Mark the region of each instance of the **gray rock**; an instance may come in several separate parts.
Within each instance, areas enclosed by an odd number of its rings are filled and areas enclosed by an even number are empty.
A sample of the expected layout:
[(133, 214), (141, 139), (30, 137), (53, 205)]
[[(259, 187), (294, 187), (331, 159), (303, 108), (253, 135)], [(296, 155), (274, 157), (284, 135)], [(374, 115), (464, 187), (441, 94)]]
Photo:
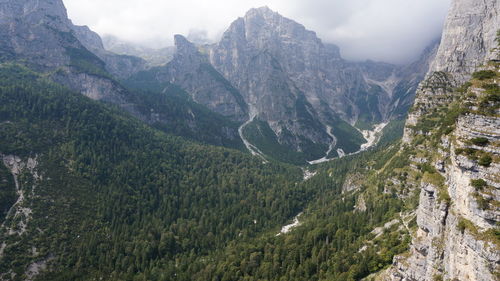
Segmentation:
[[(499, 166), (496, 162), (487, 167), (478, 166), (476, 161), (469, 159), (465, 156), (453, 154), (457, 147), (466, 147), (465, 141), (475, 137), (484, 137), (496, 142), (500, 137), (500, 121), (499, 117), (468, 114), (459, 118), (452, 136), (443, 138), (441, 143), (443, 147), (441, 156), (448, 156), (448, 162), (440, 161), (438, 168), (446, 180), (444, 186), (437, 188), (432, 185), (422, 183), (417, 218), (418, 229), (408, 257), (395, 257), (393, 265), (383, 280), (410, 280), (415, 281), (434, 280), (439, 275), (445, 280), (494, 280), (500, 261), (498, 246), (481, 234), (495, 227), (499, 223), (500, 213), (499, 208), (480, 209), (476, 196), (482, 196), (496, 202), (500, 201), (500, 196), (497, 186)], [(440, 47), (425, 81), (420, 84), (414, 108), (409, 116), (405, 130), (404, 142), (411, 143), (417, 133), (411, 128), (418, 123), (421, 116), (431, 113), (433, 109), (451, 102), (448, 96), (452, 88), (466, 82), (478, 67), (488, 62), (496, 53), (491, 51), (496, 45), (494, 40), (497, 31), (500, 27), (500, 2), (493, 0), (478, 1), (454, 0), (445, 27)], [(471, 185), (471, 179), (483, 179), (494, 188), (489, 194), (478, 193)], [(498, 146), (474, 147), (496, 155), (500, 154)], [(449, 203), (439, 199), (440, 193), (448, 193)]]

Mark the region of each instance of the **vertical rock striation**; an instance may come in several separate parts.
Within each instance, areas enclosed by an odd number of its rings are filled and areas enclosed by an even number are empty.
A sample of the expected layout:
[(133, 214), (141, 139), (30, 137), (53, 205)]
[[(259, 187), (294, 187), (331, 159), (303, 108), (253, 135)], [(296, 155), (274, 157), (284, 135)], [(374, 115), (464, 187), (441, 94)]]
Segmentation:
[[(500, 121), (497, 101), (484, 102), (490, 94), (486, 89), (500, 85), (499, 78), (473, 80), (470, 88), (456, 89), (470, 79), (473, 71), (486, 70), (495, 72), (498, 78), (500, 67), (492, 58), (498, 59), (497, 43), (495, 38), (500, 25), (500, 2), (493, 0), (476, 1), (454, 0), (443, 33), (441, 44), (425, 81), (420, 84), (415, 104), (406, 124), (404, 142), (410, 146), (430, 151), (424, 161), (436, 169), (440, 175), (422, 180), (419, 206), (417, 210), (417, 230), (408, 255), (395, 257), (393, 267), (384, 274), (382, 280), (497, 280), (499, 275), (500, 247), (498, 240), (498, 225), (500, 218), (498, 203), (500, 199), (500, 167), (499, 163)], [(459, 115), (454, 126), (445, 129), (450, 133), (439, 135), (437, 146), (429, 147), (421, 140), (434, 138), (438, 128), (425, 129), (433, 114), (446, 108), (448, 117), (454, 114), (449, 104), (453, 103), (467, 107), (469, 113)], [(488, 108), (492, 112), (485, 111), (482, 107)]]

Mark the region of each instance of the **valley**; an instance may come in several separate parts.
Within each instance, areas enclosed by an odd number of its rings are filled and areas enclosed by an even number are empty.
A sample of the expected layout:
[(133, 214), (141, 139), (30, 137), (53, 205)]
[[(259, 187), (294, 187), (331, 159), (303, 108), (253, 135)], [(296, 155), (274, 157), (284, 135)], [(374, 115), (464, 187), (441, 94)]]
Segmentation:
[(267, 7), (252, 8), (237, 18), (214, 40), (192, 35), (174, 35), (173, 46), (157, 49), (94, 33), (89, 27), (74, 25), (62, 0), (0, 0), (0, 281), (234, 281), (280, 280), (293, 281), (437, 281), (441, 280), (498, 281), (500, 269), (500, 148), (500, 3), (496, 0), (473, 1), (452, 0), (440, 39), (430, 37), (421, 55), (400, 65), (373, 61), (350, 61), (342, 56), (343, 51), (300, 23)]

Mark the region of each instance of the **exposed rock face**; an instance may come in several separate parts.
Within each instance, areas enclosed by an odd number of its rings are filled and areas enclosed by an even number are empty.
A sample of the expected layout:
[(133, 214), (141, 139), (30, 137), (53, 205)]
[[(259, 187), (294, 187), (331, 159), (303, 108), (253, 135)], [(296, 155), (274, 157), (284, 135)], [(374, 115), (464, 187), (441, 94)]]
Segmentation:
[(141, 58), (147, 62), (146, 67), (154, 67), (161, 66), (166, 64), (172, 59), (175, 52), (175, 47), (172, 46), (159, 49), (155, 49), (137, 45), (128, 42), (122, 41), (115, 37), (107, 35), (109, 36), (103, 36), (102, 41), (105, 49), (112, 52), (116, 54), (137, 57)]
[[(269, 105), (269, 100), (274, 98), (273, 91), (282, 90), (281, 97), (296, 100), (298, 95), (304, 95), (308, 103), (312, 105), (317, 112), (324, 102), (335, 111), (342, 115), (346, 119), (355, 120), (358, 114), (352, 96), (359, 94), (360, 89), (366, 88), (361, 72), (353, 65), (347, 63), (341, 59), (338, 48), (332, 45), (324, 45), (314, 32), (306, 30), (303, 26), (276, 13), (264, 7), (257, 9), (252, 9), (242, 18), (236, 20), (226, 32), (220, 42), (210, 49), (210, 59), (213, 65), (234, 85), (240, 89), (251, 106), (255, 108), (260, 115), (268, 114), (263, 106)], [(266, 81), (271, 74), (281, 79), (272, 83)], [(271, 102), (272, 106), (283, 106), (284, 102), (280, 99)], [(261, 116), (274, 122), (277, 116)]]
[(194, 101), (204, 105), (216, 112), (238, 121), (243, 121), (248, 119), (248, 112), (247, 105), (237, 89), (236, 89), (216, 71), (208, 61), (207, 57), (199, 51), (197, 47), (181, 35), (175, 35), (176, 52), (172, 61), (165, 66), (156, 70), (156, 78), (160, 81), (166, 81), (179, 86), (189, 93)]
[(1, 48), (0, 59), (3, 60), (19, 57), (26, 59), (32, 63), (47, 67), (56, 67), (69, 64), (69, 58), (64, 47), (82, 48), (81, 44), (71, 34), (71, 25), (67, 17), (65, 8), (61, 1), (46, 1), (24, 0), (15, 1), (9, 0), (2, 0), (0, 3), (0, 40)]
[(495, 38), (499, 28), (500, 18), (500, 2), (496, 0), (473, 1), (463, 0), (456, 0), (452, 2), (450, 11), (445, 25), (442, 39), (438, 53), (430, 68), (431, 72), (441, 71), (453, 74), (459, 83), (463, 83), (469, 79), (471, 73), (475, 71), (477, 67), (483, 65), (487, 59), (491, 58), (491, 50), (496, 47)]
[[(96, 56), (87, 50), (77, 37), (73, 25), (69, 19), (62, 1), (34, 0), (1, 0), (0, 5), (1, 16), (0, 21), (0, 61), (25, 61), (29, 66), (41, 71), (56, 71), (57, 81), (77, 91), (85, 93), (94, 91), (89, 87), (97, 87), (89, 83), (72, 83), (72, 81), (77, 80), (80, 75), (85, 72), (93, 76), (93, 80), (99, 83), (114, 84), (111, 80), (102, 75), (105, 71), (105, 64)], [(100, 92), (99, 97), (110, 101), (112, 96), (120, 95), (116, 91)], [(94, 37), (91, 44), (98, 44), (98, 39)], [(112, 90), (118, 86), (106, 88)], [(121, 100), (114, 101), (120, 104)]]
[[(50, 79), (92, 99), (117, 105), (143, 121), (153, 125), (162, 125), (178, 122), (180, 118), (184, 118), (185, 124), (180, 135), (187, 135), (196, 137), (207, 123), (201, 116), (210, 117), (216, 116), (187, 101), (178, 102), (177, 115), (164, 113), (159, 107), (156, 111), (151, 107), (172, 106), (173, 100), (163, 101), (158, 105), (151, 101), (144, 101), (135, 94), (127, 90), (113, 78), (125, 78), (145, 67), (145, 62), (141, 59), (129, 56), (120, 56), (105, 50), (99, 36), (87, 27), (75, 26), (68, 18), (62, 0), (0, 0), (0, 62), (12, 62), (26, 65), (38, 72), (44, 73)], [(225, 121), (211, 127), (210, 137), (206, 141), (211, 144), (222, 145), (228, 138), (230, 143), (240, 143), (236, 124), (230, 125)], [(217, 120), (224, 120), (219, 115)]]
[[(439, 147), (429, 148), (437, 158), (431, 163), (445, 180), (442, 186), (422, 181), (419, 207), (417, 211), (418, 228), (408, 256), (395, 257), (393, 267), (384, 278), (390, 280), (494, 280), (498, 277), (500, 258), (500, 247), (494, 237), (493, 229), (497, 228), (500, 220), (500, 210), (497, 205), (500, 199), (499, 183), (500, 166), (495, 160), (490, 164), (479, 165), (477, 159), (462, 155), (459, 149), (468, 149), (480, 155), (488, 154), (497, 160), (500, 153), (498, 145), (500, 138), (500, 120), (497, 109), (496, 115), (486, 115), (479, 112), (462, 115), (455, 124), (456, 128), (450, 135), (442, 137)], [(498, 52), (491, 52), (496, 47), (495, 36), (500, 26), (500, 2), (493, 0), (480, 1), (454, 0), (450, 11), (439, 50), (425, 81), (420, 85), (414, 107), (407, 122), (404, 141), (412, 146), (416, 136), (423, 133), (416, 128), (421, 127), (422, 118), (455, 100), (465, 100), (464, 96), (456, 96), (455, 87), (467, 81), (480, 65), (484, 65), (493, 57), (498, 57)], [(484, 90), (472, 86), (466, 94), (480, 98), (484, 96)], [(479, 146), (470, 143), (475, 138), (488, 140), (489, 145)], [(473, 181), (479, 181), (484, 187), (473, 186)], [(488, 67), (498, 73), (499, 69), (498, 65)], [(487, 81), (499, 85), (499, 80)]]
[(105, 62), (107, 71), (108, 71), (116, 77), (121, 79), (125, 79), (136, 73), (145, 69), (146, 67), (146, 61), (138, 57), (130, 55), (119, 55), (106, 50), (105, 49), (102, 41), (99, 35), (91, 30), (86, 26), (79, 26), (73, 25), (72, 29), (80, 42), (89, 50), (98, 56), (102, 60)]
[[(240, 91), (248, 104), (252, 114), (269, 123), (281, 143), (285, 143), (301, 151), (303, 139), (328, 146), (332, 141), (327, 131), (328, 126), (333, 126), (339, 117), (352, 125), (359, 120), (365, 122), (381, 122), (391, 117), (400, 106), (407, 107), (411, 103), (416, 86), (428, 68), (416, 65), (406, 71), (393, 65), (370, 62), (360, 64), (347, 62), (340, 57), (339, 49), (333, 45), (323, 44), (314, 32), (307, 30), (303, 26), (272, 11), (266, 7), (250, 10), (245, 16), (235, 21), (225, 33), (219, 43), (209, 47), (210, 61), (217, 70)], [(420, 65), (427, 66), (428, 57), (424, 57), (425, 62)], [(339, 132), (334, 129), (333, 134), (339, 137)], [(414, 70), (419, 72), (410, 74)], [(300, 116), (305, 112), (307, 116)]]
[[(473, 1), (461, 0), (454, 0), (452, 4), (444, 29), (441, 42), (435, 58), (432, 62), (425, 81), (420, 86), (415, 102), (415, 104), (423, 104), (427, 103), (427, 96), (433, 96), (437, 90), (440, 94), (449, 89), (460, 85), (466, 82), (477, 67), (486, 63), (494, 54), (490, 51), (496, 47), (496, 35), (500, 22), (500, 2), (493, 0), (487, 0), (483, 1), (479, 4)], [(420, 115), (426, 114), (427, 110), (420, 107), (414, 107), (413, 111), (409, 116), (407, 124), (413, 126)], [(405, 128), (405, 133), (404, 140), (408, 141), (412, 132), (409, 128)]]

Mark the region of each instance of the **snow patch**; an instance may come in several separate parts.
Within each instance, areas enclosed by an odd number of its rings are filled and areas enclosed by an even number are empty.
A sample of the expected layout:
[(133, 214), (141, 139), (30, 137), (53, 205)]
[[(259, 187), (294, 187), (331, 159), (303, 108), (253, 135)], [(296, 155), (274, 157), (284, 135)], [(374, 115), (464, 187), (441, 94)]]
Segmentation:
[(342, 158), (346, 156), (346, 153), (342, 150), (344, 149), (337, 149), (337, 152), (339, 156), (339, 158)]

